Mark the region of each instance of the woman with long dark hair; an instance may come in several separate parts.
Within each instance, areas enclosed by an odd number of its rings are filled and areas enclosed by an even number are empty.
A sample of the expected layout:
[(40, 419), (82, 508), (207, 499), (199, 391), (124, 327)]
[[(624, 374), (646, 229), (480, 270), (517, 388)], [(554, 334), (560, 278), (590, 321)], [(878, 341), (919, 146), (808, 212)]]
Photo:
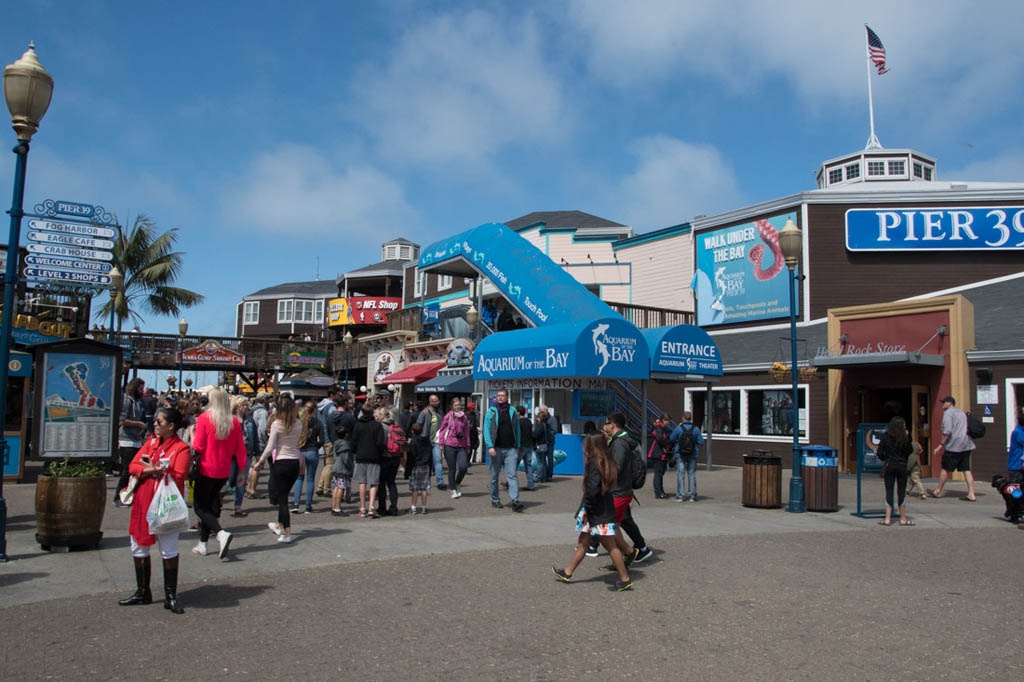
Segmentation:
[(194, 554), (203, 556), (208, 553), (207, 542), (211, 534), (215, 535), (219, 543), (219, 558), (225, 558), (233, 535), (221, 527), (219, 521), (221, 509), (220, 494), (231, 473), (233, 459), (237, 467), (235, 484), (239, 487), (244, 485), (244, 471), (247, 458), (240, 421), (231, 414), (229, 395), (222, 389), (215, 389), (209, 392), (208, 410), (200, 414), (197, 420), (192, 445), (193, 449), (198, 453), (199, 477), (195, 484), (193, 507), (200, 520), (200, 540), (193, 549)]
[(576, 516), (576, 528), (579, 533), (574, 554), (566, 569), (552, 568), (556, 578), (566, 583), (571, 582), (574, 571), (582, 561), (591, 537), (596, 537), (609, 554), (619, 576), (614, 588), (618, 591), (631, 589), (633, 585), (627, 571), (623, 555), (616, 543), (615, 507), (612, 493), (616, 486), (617, 478), (617, 467), (610, 453), (605, 437), (601, 433), (584, 437), (583, 447), (585, 470), (583, 480), (583, 498)]
[(154, 535), (150, 533), (146, 514), (162, 478), (168, 476), (184, 495), (184, 482), (191, 464), (190, 447), (175, 434), (184, 425), (184, 416), (175, 408), (162, 408), (156, 414), (154, 421), (154, 435), (146, 440), (129, 465), (129, 473), (139, 478), (130, 515), (129, 536), (137, 583), (137, 591), (131, 596), (118, 602), (124, 606), (152, 603), (150, 584), (151, 572), (150, 547), (158, 542), (163, 563), (165, 595), (165, 608), (177, 614), (184, 612), (176, 597), (179, 560), (177, 532)]
[(296, 403), (290, 394), (283, 394), (278, 398), (276, 411), (267, 444), (256, 465), (261, 468), (265, 460), (273, 454), (271, 473), (277, 495), (278, 521), (268, 523), (269, 529), (278, 536), (277, 541), (281, 543), (292, 543), (288, 494), (299, 475), (304, 472), (305, 463), (298, 446), (303, 426), (298, 418)]
[(908, 473), (908, 457), (914, 450), (904, 418), (896, 416), (891, 420), (880, 440), (877, 450), (878, 457), (885, 462), (885, 473), (884, 480), (886, 507), (884, 520), (879, 522), (880, 525), (890, 526), (894, 498), (893, 489), (896, 485), (901, 526), (914, 526), (914, 522), (907, 517), (905, 501)]

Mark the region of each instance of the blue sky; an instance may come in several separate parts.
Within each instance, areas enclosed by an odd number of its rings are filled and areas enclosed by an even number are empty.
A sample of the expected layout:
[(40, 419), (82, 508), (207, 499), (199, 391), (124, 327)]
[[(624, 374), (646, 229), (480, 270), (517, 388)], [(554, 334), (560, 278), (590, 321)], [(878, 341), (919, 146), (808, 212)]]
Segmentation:
[[(27, 206), (47, 197), (99, 204), (123, 218), (145, 212), (163, 228), (178, 227), (185, 265), (180, 284), (206, 295), (206, 303), (185, 313), (194, 332), (232, 334), (236, 302), (246, 293), (283, 281), (313, 279), (317, 255), (321, 279), (378, 260), (381, 241), (400, 235), (424, 244), (484, 222), (507, 220), (535, 210), (580, 209), (628, 224), (642, 232), (813, 187), (816, 167), (825, 159), (863, 148), (868, 135), (864, 26), (868, 22), (887, 47), (891, 73), (873, 79), (877, 134), (886, 147), (911, 147), (937, 157), (939, 179), (1024, 181), (1023, 51), (1018, 46), (1024, 3), (866, 2), (606, 2), (594, 0), (553, 3), (301, 2), (68, 3), (27, 0), (0, 23), (0, 58), (10, 64), (34, 39), (40, 60), (55, 78), (54, 100), (33, 144), (28, 166)], [(177, 320), (150, 316), (145, 330), (174, 333)], [(0, 187), (11, 187), (12, 154), (0, 166)]]

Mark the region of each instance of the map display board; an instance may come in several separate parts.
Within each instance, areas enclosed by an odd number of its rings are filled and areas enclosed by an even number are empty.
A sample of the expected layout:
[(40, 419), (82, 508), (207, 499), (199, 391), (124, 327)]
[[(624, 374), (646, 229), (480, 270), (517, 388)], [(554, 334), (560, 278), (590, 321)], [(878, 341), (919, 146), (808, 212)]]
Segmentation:
[(116, 356), (67, 352), (45, 352), (42, 357), (42, 400), (40, 446), (39, 456), (46, 458), (109, 458), (113, 450), (113, 422), (120, 416), (115, 414)]

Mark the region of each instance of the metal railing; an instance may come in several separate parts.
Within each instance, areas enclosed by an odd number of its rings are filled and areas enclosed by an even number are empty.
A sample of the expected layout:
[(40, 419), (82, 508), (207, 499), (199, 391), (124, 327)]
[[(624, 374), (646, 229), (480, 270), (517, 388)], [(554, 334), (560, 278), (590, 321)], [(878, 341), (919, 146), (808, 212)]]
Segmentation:
[(685, 324), (694, 324), (695, 317), (693, 312), (660, 308), (648, 306), (614, 302), (606, 302), (610, 307), (621, 315), (635, 326), (642, 329)]

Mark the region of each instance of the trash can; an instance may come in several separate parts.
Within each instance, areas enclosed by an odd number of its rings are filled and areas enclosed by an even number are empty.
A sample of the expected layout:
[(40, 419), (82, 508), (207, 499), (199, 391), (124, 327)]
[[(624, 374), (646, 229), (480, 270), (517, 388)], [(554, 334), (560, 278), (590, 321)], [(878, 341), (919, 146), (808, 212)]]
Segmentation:
[(747, 507), (764, 508), (777, 508), (782, 506), (781, 495), (781, 488), (782, 470), (781, 457), (773, 455), (771, 451), (763, 450), (755, 450), (743, 457), (742, 482), (742, 505)]
[(838, 462), (836, 449), (830, 447), (812, 445), (801, 447), (801, 474), (804, 480), (805, 499), (807, 511), (832, 512), (838, 511)]

